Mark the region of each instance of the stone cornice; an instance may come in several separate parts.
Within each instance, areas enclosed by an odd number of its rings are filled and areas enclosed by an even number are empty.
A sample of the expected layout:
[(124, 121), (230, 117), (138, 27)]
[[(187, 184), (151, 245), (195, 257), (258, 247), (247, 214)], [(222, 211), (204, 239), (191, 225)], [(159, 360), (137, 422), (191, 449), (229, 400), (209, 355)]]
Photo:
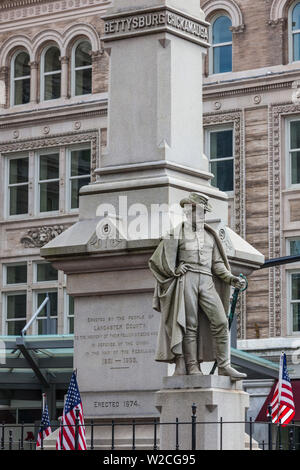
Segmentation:
[[(69, 0), (71, 1), (66, 0), (62, 2), (59, 0), (14, 0), (10, 1), (6, 1), (0, 2), (0, 10), (10, 10), (14, 9), (46, 4), (53, 4), (64, 3), (65, 5), (65, 9), (67, 9), (68, 4), (72, 3), (72, 5), (69, 5), (69, 8), (74, 8), (74, 6), (80, 6), (77, 4), (82, 3), (78, 0)], [(97, 3), (108, 3), (107, 0), (96, 0)], [(96, 3), (94, 2), (92, 1), (92, 3)]]
[(35, 4), (50, 3), (48, 2), (52, 0), (16, 0), (7, 2), (9, 1), (0, 2), (0, 10), (10, 9), (20, 7), (35, 5)]
[(293, 85), (294, 80), (290, 80), (292, 81), (277, 83), (265, 84), (240, 88), (240, 83), (238, 82), (235, 84), (236, 88), (225, 89), (221, 90), (221, 84), (219, 90), (210, 91), (210, 85), (204, 86), (203, 93), (203, 99), (206, 101), (213, 99), (231, 96), (244, 95), (258, 93), (280, 89), (292, 88), (292, 83)]
[(69, 17), (80, 18), (84, 15), (92, 15), (106, 11), (111, 2), (110, 0), (58, 0), (54, 1), (50, 0), (14, 0), (11, 2), (6, 1), (2, 4), (0, 0), (0, 32), (9, 31), (28, 26), (34, 25), (37, 21), (41, 24), (46, 24), (55, 21), (63, 20)]
[(228, 81), (209, 83), (204, 83), (203, 88), (203, 99), (206, 101), (213, 99), (232, 96), (238, 96), (250, 94), (256, 94), (270, 91), (293, 88), (293, 84), (299, 79), (299, 70), (288, 70), (276, 73), (250, 77), (232, 78)]
[(97, 116), (107, 116), (107, 100), (102, 102), (84, 103), (83, 105), (73, 106), (65, 106), (60, 108), (54, 107), (51, 109), (45, 109), (35, 110), (13, 114), (0, 114), (0, 130), (5, 129), (14, 128), (24, 124), (24, 119), (26, 119), (26, 127), (31, 125), (52, 123), (57, 121), (66, 120), (66, 113), (69, 120), (74, 120)]

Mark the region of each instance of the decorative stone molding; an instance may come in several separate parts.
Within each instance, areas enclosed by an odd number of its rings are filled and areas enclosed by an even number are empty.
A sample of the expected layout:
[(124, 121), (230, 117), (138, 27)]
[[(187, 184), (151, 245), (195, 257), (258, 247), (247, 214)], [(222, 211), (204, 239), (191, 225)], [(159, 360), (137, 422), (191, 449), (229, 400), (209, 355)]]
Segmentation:
[(67, 56), (61, 56), (59, 59), (62, 65), (68, 65), (70, 60), (71, 59)]
[(270, 11), (270, 19), (268, 23), (273, 26), (274, 25), (278, 24), (280, 21), (285, 19), (285, 11), (286, 7), (290, 4), (290, 0), (273, 0)]
[(270, 83), (257, 86), (233, 89), (230, 89), (222, 91), (212, 91), (211, 93), (209, 89), (210, 85), (205, 83), (203, 91), (204, 92), (203, 99), (206, 100), (211, 100), (224, 97), (233, 96), (237, 96), (251, 94), (257, 94), (262, 93), (273, 90), (284, 89), (291, 88), (293, 82), (289, 81), (289, 82), (285, 81), (277, 83)]
[(259, 104), (261, 103), (261, 99), (262, 99), (260, 95), (255, 95), (253, 99), (253, 101), (255, 104)]
[(5, 142), (0, 145), (0, 153), (5, 154), (23, 151), (31, 151), (37, 149), (56, 147), (80, 143), (90, 142), (91, 148), (91, 182), (96, 180), (95, 170), (99, 165), (99, 130), (92, 130), (85, 133), (74, 132), (66, 134), (59, 134), (48, 137), (22, 140)]
[[(287, 116), (295, 114), (300, 114), (300, 104), (288, 104), (277, 106), (269, 106), (269, 200), (269, 258), (281, 257), (281, 174), (280, 169), (282, 164), (281, 159), (281, 124), (283, 116)], [(279, 266), (270, 269), (269, 284), (269, 337), (281, 336), (282, 332), (282, 301), (281, 297), (282, 287), (282, 268)]]
[(243, 24), (240, 25), (236, 27), (231, 27), (230, 29), (234, 35), (235, 34), (243, 33), (245, 29), (245, 25)]
[(282, 26), (284, 26), (287, 20), (286, 18), (278, 18), (280, 19), (273, 20), (269, 20), (265, 23), (268, 25), (272, 27), (276, 27), (279, 23)]
[(29, 63), (29, 64), (32, 70), (33, 69), (38, 69), (39, 63), (37, 61), (33, 61)]
[[(206, 114), (203, 118), (203, 125), (206, 127), (225, 124), (232, 123), (234, 128), (234, 139), (235, 137), (234, 147), (235, 159), (234, 163), (235, 175), (234, 173), (235, 188), (233, 216), (234, 221), (233, 228), (241, 237), (245, 238), (246, 221), (245, 218), (246, 214), (245, 205), (246, 201), (245, 180), (245, 148), (244, 115), (243, 111), (237, 110), (232, 110), (232, 111), (220, 114)], [(246, 333), (246, 298), (244, 293), (241, 298), (239, 312), (237, 318), (237, 329), (239, 338), (244, 338)]]
[(21, 242), (25, 248), (40, 248), (52, 240), (63, 232), (67, 227), (63, 225), (55, 225), (53, 226), (44, 226), (35, 228), (28, 231), (26, 235), (21, 238)]
[(0, 6), (0, 22), (23, 21), (26, 19), (31, 19), (34, 17), (40, 17), (58, 14), (65, 14), (69, 11), (74, 12), (81, 9), (91, 9), (94, 11), (97, 7), (102, 10), (106, 6), (110, 4), (110, 0), (58, 0), (54, 1), (48, 0), (14, 0), (16, 1), (1, 3)]
[(224, 10), (228, 13), (231, 18), (232, 24), (232, 32), (237, 33), (243, 32), (245, 27), (243, 20), (243, 16), (241, 10), (237, 4), (234, 0), (208, 0), (202, 7), (206, 18), (217, 11)]

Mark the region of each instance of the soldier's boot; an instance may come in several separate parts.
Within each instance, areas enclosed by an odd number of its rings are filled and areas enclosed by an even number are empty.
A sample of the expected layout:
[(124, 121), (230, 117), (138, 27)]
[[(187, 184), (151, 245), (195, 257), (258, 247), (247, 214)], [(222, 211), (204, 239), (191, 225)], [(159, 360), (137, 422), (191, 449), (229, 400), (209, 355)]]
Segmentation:
[(183, 355), (176, 357), (176, 361), (175, 363), (176, 365), (175, 370), (173, 375), (176, 376), (187, 375), (185, 360)]
[(229, 376), (232, 380), (236, 380), (234, 381), (245, 379), (247, 375), (239, 372), (230, 365), (229, 350), (229, 340), (224, 338), (216, 338), (217, 355), (218, 371), (218, 375)]
[(197, 358), (197, 339), (193, 339), (195, 340), (189, 338), (188, 340), (184, 340), (183, 343), (184, 351), (184, 355), (187, 373), (189, 375), (203, 375), (202, 371), (200, 369), (199, 364)]
[(233, 380), (237, 381), (238, 380), (242, 380), (248, 377), (247, 376), (245, 373), (241, 373), (229, 365), (222, 368), (218, 368), (218, 375), (228, 376)]

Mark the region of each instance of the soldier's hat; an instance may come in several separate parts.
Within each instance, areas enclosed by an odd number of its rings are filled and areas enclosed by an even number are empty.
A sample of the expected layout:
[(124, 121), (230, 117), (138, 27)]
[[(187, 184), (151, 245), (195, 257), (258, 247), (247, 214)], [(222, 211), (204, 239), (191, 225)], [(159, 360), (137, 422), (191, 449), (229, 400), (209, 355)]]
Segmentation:
[(209, 212), (213, 211), (211, 205), (207, 202), (209, 201), (209, 197), (202, 193), (194, 193), (194, 192), (189, 194), (189, 196), (185, 198), (180, 201), (180, 206), (183, 207), (188, 204), (193, 205), (204, 205), (204, 207), (205, 211)]

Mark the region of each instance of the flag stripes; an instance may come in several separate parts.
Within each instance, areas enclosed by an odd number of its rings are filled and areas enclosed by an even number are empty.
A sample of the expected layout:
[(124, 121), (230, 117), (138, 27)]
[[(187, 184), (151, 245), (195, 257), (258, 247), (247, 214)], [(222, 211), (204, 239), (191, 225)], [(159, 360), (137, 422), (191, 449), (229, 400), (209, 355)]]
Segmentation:
[(44, 400), (45, 397), (43, 397), (43, 410), (42, 414), (41, 423), (39, 431), (37, 438), (36, 446), (37, 450), (41, 445), (42, 437), (43, 435), (43, 440), (52, 433), (51, 429), (49, 416), (47, 403)]
[(287, 368), (287, 364), (285, 352), (281, 354), (280, 364), (279, 379), (276, 386), (271, 403), (272, 411), (272, 422), (277, 423), (281, 422), (282, 425), (286, 425), (292, 420), (295, 415), (295, 407), (292, 388)]
[(87, 450), (86, 441), (84, 421), (83, 410), (81, 399), (79, 391), (75, 372), (73, 372), (70, 383), (64, 408), (62, 420), (62, 425), (59, 430), (59, 434), (57, 439), (56, 446), (56, 450), (75, 450), (76, 442), (75, 444), (76, 436), (76, 412), (78, 415), (78, 450)]

